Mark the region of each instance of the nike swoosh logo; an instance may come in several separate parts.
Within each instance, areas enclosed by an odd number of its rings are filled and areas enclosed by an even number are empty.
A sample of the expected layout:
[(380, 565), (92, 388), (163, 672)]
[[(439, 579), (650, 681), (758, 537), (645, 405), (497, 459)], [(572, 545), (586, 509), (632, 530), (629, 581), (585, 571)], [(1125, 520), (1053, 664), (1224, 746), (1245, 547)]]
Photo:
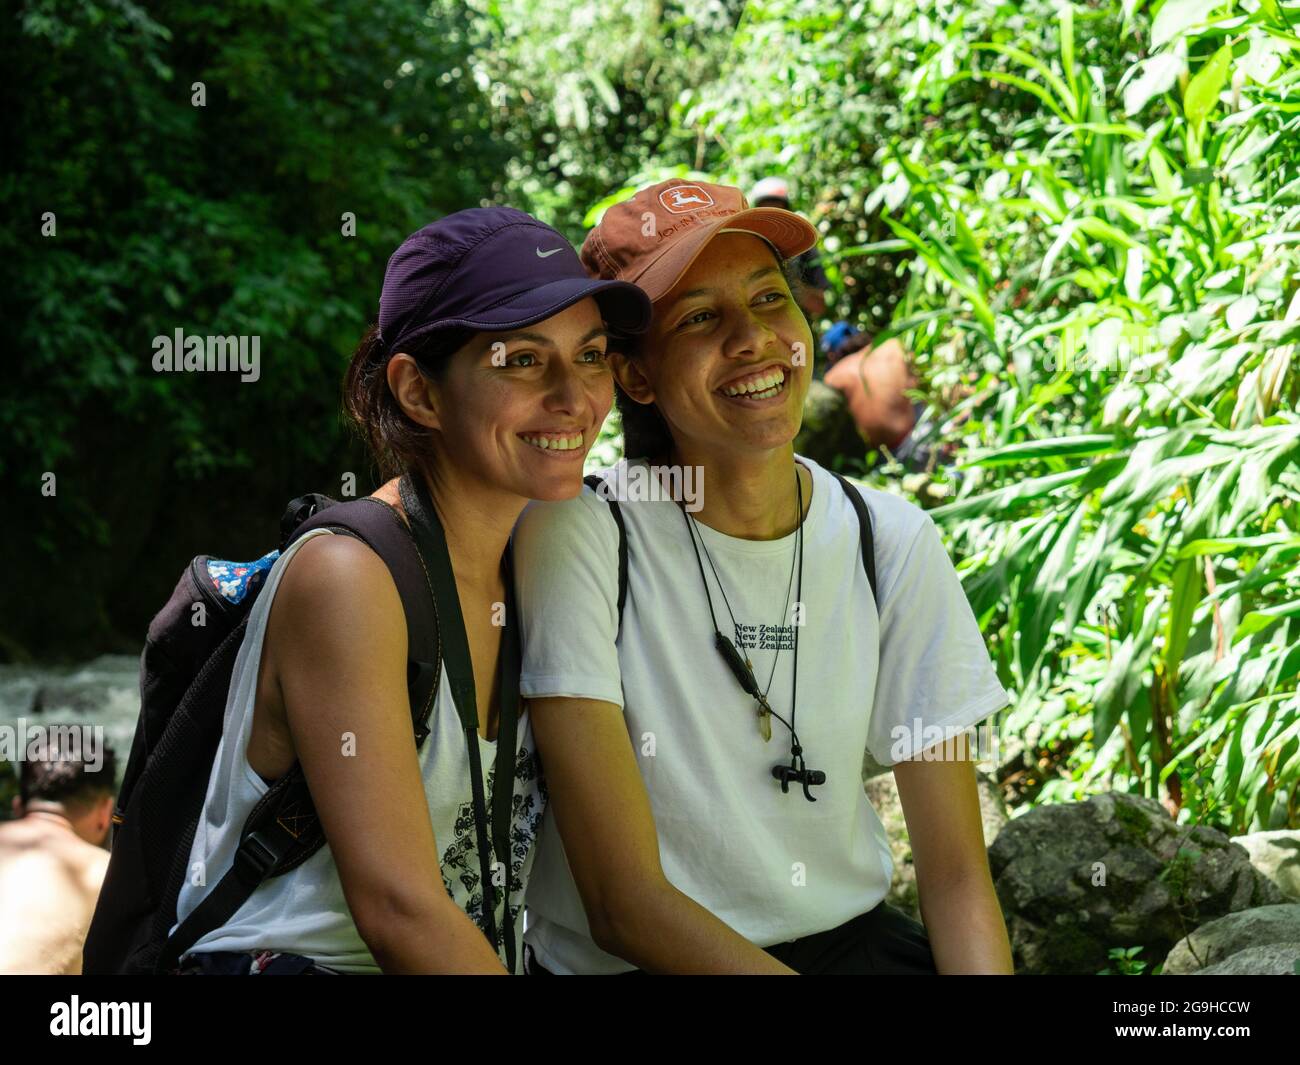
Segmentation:
[(535, 249), (536, 253), (539, 258), (545, 258), (557, 253), (563, 249), (559, 248), (544, 252), (539, 247)]

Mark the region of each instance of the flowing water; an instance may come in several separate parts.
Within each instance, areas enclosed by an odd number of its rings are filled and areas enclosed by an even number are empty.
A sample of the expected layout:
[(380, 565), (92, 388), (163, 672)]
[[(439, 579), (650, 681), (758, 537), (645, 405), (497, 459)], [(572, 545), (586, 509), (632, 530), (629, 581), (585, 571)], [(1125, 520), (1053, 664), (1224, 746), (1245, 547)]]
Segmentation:
[[(129, 755), (140, 706), (139, 681), (139, 658), (131, 655), (105, 655), (74, 667), (47, 667), (24, 665), (0, 665), (0, 728), (14, 729), (15, 743), (21, 747), (24, 730), (29, 737), (36, 726), (69, 725), (92, 726), (103, 730), (95, 733), (116, 755), (117, 780), (119, 784)], [(0, 818), (12, 816), (8, 799), (0, 805)], [(0, 777), (10, 775), (0, 762)], [(0, 779), (0, 792), (6, 782)]]

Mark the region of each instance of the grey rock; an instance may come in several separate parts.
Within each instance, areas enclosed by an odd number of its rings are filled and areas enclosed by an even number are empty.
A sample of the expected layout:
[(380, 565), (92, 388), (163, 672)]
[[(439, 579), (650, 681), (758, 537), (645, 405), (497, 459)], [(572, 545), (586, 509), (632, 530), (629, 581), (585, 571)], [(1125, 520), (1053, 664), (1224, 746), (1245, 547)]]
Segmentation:
[(1246, 849), (1255, 868), (1273, 882), (1287, 899), (1300, 902), (1300, 831), (1291, 830), (1261, 831), (1234, 837), (1233, 841)]
[(1287, 943), (1248, 948), (1230, 956), (1218, 964), (1198, 971), (1192, 975), (1296, 975), (1300, 957), (1300, 942)]
[(1164, 975), (1188, 975), (1222, 964), (1235, 955), (1248, 950), (1300, 942), (1300, 904), (1284, 903), (1259, 907), (1227, 915), (1202, 925), (1175, 945), (1166, 959), (1162, 971)]
[(1010, 821), (990, 846), (990, 866), (1010, 935), (1017, 971), (1029, 974), (1095, 974), (1109, 965), (1108, 949), (1141, 945), (1149, 967), (1162, 959), (1180, 939), (1206, 921), (1231, 913), (1284, 901), (1278, 889), (1250, 864), (1248, 853), (1222, 833), (1209, 827), (1177, 825), (1156, 800), (1119, 793), (1104, 793), (1082, 802), (1039, 806)]

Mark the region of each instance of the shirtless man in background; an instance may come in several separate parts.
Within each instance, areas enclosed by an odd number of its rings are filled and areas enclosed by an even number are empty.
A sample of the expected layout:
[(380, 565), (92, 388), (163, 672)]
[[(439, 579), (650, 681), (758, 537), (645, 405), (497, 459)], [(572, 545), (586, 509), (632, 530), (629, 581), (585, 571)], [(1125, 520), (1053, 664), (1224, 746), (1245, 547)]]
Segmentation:
[(849, 412), (862, 436), (873, 446), (886, 446), (895, 452), (917, 424), (917, 406), (905, 393), (919, 386), (908, 354), (896, 338), (890, 338), (877, 347), (872, 346), (865, 335), (859, 333), (843, 353), (825, 372), (824, 382), (844, 393)]
[(114, 805), (115, 762), (112, 750), (106, 747), (97, 759), (99, 770), (88, 770), (84, 759), (62, 756), (53, 747), (44, 759), (20, 761), (20, 795), (12, 800), (16, 820), (0, 822), (0, 974), (80, 974), (83, 944), (109, 860), (109, 852), (103, 845), (108, 835)]

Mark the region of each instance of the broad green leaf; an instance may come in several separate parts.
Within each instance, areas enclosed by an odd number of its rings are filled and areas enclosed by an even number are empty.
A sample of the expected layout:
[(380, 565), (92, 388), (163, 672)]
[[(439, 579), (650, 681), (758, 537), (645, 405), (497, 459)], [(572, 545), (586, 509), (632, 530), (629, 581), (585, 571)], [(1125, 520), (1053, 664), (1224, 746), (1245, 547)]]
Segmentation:
[(1068, 586), (1067, 579), (1077, 546), (1080, 532), (1088, 507), (1086, 503), (1075, 508), (1069, 519), (1056, 528), (1050, 540), (1050, 548), (1038, 564), (1035, 576), (1027, 591), (1023, 593), (1022, 614), (1025, 620), (1021, 630), (1022, 646), (1022, 661), (1032, 664), (1037, 662), (1040, 653), (1046, 644)]
[(1158, 49), (1171, 40), (1198, 23), (1205, 21), (1208, 15), (1219, 7), (1223, 0), (1166, 0), (1157, 13), (1152, 24), (1150, 46), (1152, 50)]
[(1165, 592), (1162, 588), (1145, 606), (1139, 631), (1125, 637), (1096, 694), (1094, 708), (1094, 745), (1100, 749), (1135, 699), (1141, 685), (1143, 672), (1149, 664), (1152, 653), (1152, 640), (1163, 605)]
[(1194, 613), (1200, 599), (1201, 581), (1201, 567), (1198, 559), (1188, 558), (1175, 565), (1172, 583), (1172, 595), (1164, 651), (1166, 670), (1172, 686), (1176, 686), (1179, 668), (1187, 645)]
[(934, 508), (928, 512), (934, 520), (941, 521), (1004, 512), (1015, 505), (1031, 500), (1048, 497), (1053, 491), (1081, 480), (1090, 472), (1086, 467), (1057, 474), (1020, 480), (991, 492)]
[(989, 467), (1039, 460), (1050, 457), (1074, 457), (1107, 453), (1116, 447), (1116, 437), (1106, 434), (1086, 434), (1077, 436), (1035, 440), (1011, 445), (978, 455), (961, 467), (966, 468), (978, 466)]
[(1154, 98), (1170, 91), (1177, 85), (1180, 75), (1187, 70), (1186, 50), (1172, 50), (1158, 53), (1139, 62), (1135, 67), (1136, 75), (1123, 89), (1124, 113), (1134, 117)]
[(1251, 294), (1246, 294), (1234, 301), (1228, 308), (1226, 314), (1226, 321), (1229, 329), (1235, 332), (1240, 330), (1255, 320), (1260, 304), (1258, 298)]
[(1190, 79), (1184, 95), (1184, 115), (1194, 128), (1202, 126), (1215, 105), (1228, 77), (1232, 61), (1232, 46), (1226, 43), (1214, 55), (1205, 66)]
[(1231, 641), (1234, 645), (1250, 636), (1267, 629), (1283, 618), (1300, 615), (1300, 600), (1290, 602), (1247, 613), (1242, 619), (1232, 637)]
[(1238, 537), (1224, 537), (1191, 541), (1179, 550), (1174, 557), (1179, 560), (1211, 554), (1230, 554), (1241, 548), (1263, 547), (1278, 544), (1293, 544), (1300, 548), (1300, 539), (1285, 533), (1271, 533), (1252, 536)]
[(1070, 574), (1069, 586), (1063, 601), (1065, 631), (1073, 632), (1087, 604), (1091, 602), (1105, 574), (1112, 564), (1121, 547), (1121, 528), (1107, 516), (1093, 533), (1074, 571)]

